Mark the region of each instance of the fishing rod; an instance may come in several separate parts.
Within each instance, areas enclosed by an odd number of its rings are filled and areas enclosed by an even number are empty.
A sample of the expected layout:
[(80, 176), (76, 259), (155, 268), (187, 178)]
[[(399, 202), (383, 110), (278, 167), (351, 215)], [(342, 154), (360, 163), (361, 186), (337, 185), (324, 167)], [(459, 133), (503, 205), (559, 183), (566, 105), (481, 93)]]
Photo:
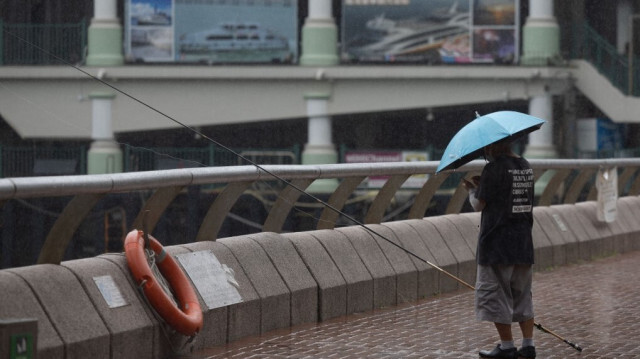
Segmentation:
[[(467, 288), (475, 291), (475, 287), (434, 263), (425, 259), (413, 252), (396, 243), (373, 229), (368, 227), (362, 222), (333, 206), (327, 202), (301, 188), (275, 173), (266, 169), (264, 167), (205, 134), (201, 131), (186, 124), (119, 88), (94, 75), (74, 64), (60, 57), (37, 45), (32, 43), (8, 31), (4, 31), (8, 34), (50, 56), (64, 64), (71, 67), (92, 79), (106, 86), (139, 104), (160, 115), (180, 126), (200, 136), (210, 142), (220, 147), (265, 173), (313, 200), (337, 214), (340, 215), (374, 235), (384, 240), (402, 251), (461, 284)], [(533, 323), (536, 328), (557, 338), (580, 352), (583, 351), (581, 347), (569, 341), (538, 323)]]

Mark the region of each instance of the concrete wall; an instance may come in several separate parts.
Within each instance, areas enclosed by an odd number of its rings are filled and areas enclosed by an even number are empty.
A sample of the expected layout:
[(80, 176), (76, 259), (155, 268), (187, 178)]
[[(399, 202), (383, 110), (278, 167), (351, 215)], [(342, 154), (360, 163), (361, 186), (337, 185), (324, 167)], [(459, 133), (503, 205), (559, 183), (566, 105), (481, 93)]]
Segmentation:
[[(430, 265), (435, 264), (472, 285), (475, 280), (475, 255), (480, 216), (477, 212), (371, 225), (366, 228), (355, 226), (337, 229), (284, 234), (261, 233), (183, 245), (166, 247), (170, 255), (210, 250), (220, 263), (233, 270), (242, 302), (209, 309), (199, 292), (204, 321), (203, 329), (192, 342), (168, 328), (150, 307), (131, 277), (123, 254), (106, 254), (93, 258), (64, 262), (60, 265), (37, 265), (0, 271), (0, 320), (7, 325), (12, 319), (37, 319), (37, 356), (44, 358), (155, 358), (219, 345), (280, 328), (326, 320), (348, 314), (396, 305), (459, 289), (464, 286)], [(625, 197), (618, 200), (618, 219), (610, 224), (597, 222), (595, 202), (535, 208), (534, 245), (537, 271), (598, 257), (640, 249), (640, 197)], [(110, 276), (126, 306), (110, 307), (96, 284), (96, 278)], [(419, 257), (409, 254), (397, 246), (405, 248)]]

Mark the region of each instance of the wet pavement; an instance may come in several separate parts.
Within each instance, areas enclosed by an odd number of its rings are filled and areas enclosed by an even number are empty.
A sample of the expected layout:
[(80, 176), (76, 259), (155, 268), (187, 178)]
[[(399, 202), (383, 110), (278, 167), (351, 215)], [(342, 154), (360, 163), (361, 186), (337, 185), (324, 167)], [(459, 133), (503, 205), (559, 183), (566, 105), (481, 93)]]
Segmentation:
[[(311, 325), (300, 326), (272, 332), (258, 337), (247, 338), (224, 346), (209, 349), (189, 357), (204, 358), (477, 358), (479, 349), (492, 349), (499, 340), (492, 324), (476, 321), (473, 312), (473, 291), (466, 289), (457, 292), (427, 299), (408, 305), (347, 316)], [(549, 334), (534, 330), (538, 358), (640, 358), (640, 299), (640, 251), (604, 258), (584, 263), (565, 266), (534, 274), (534, 303), (537, 322), (559, 335), (583, 348), (581, 353)], [(518, 326), (513, 324), (516, 345), (520, 344), (521, 336)]]

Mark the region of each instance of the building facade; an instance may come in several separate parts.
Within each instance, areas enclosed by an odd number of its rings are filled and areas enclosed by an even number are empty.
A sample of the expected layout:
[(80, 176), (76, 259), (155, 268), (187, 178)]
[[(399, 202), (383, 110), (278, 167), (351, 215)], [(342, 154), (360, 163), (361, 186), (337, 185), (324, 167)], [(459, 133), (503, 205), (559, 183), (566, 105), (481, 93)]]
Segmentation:
[[(87, 148), (85, 172), (94, 173), (139, 169), (128, 162), (136, 148), (240, 148), (248, 150), (300, 148), (294, 163), (334, 163), (344, 161), (347, 151), (424, 150), (427, 159), (435, 160), (454, 132), (478, 114), (507, 109), (530, 113), (548, 121), (543, 130), (533, 133), (521, 147), (528, 157), (577, 157), (604, 150), (628, 150), (638, 148), (639, 85), (636, 56), (640, 51), (640, 2), (636, 0), (599, 1), (505, 0), (378, 1), (356, 0), (245, 0), (144, 0), (45, 1), (2, 1), (3, 64), (0, 68), (0, 112), (3, 128), (2, 145), (62, 145), (70, 143)], [(79, 30), (59, 30), (80, 34), (80, 51), (53, 52), (50, 38), (36, 36), (35, 28), (64, 24), (83, 24)], [(157, 163), (150, 167), (185, 166), (185, 162), (161, 165)], [(32, 32), (18, 33), (20, 26), (30, 26)], [(208, 165), (229, 164), (198, 159)]]

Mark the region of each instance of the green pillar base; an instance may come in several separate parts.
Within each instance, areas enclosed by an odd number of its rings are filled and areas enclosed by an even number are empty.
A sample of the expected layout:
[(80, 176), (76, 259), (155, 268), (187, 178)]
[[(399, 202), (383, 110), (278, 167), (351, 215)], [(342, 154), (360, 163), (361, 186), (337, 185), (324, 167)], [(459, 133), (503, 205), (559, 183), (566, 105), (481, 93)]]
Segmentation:
[(115, 142), (107, 140), (99, 140), (93, 142), (87, 154), (87, 174), (94, 174), (119, 173), (123, 172), (123, 153), (119, 146)]
[(559, 41), (560, 35), (560, 31), (559, 27), (555, 21), (528, 20), (526, 25), (523, 28), (523, 54), (520, 63), (526, 66), (547, 66), (553, 63), (554, 60), (560, 59)]
[(304, 66), (329, 66), (339, 64), (339, 59), (337, 53), (337, 27), (332, 20), (308, 19), (302, 29), (302, 55), (300, 58), (300, 64)]
[[(338, 153), (331, 145), (325, 146), (313, 146), (307, 145), (301, 156), (302, 165), (325, 164), (334, 164), (338, 162)], [(307, 189), (308, 192), (315, 193), (331, 193), (335, 191), (339, 184), (338, 179), (317, 179)]]
[(122, 41), (122, 27), (117, 23), (93, 20), (88, 30), (88, 55), (86, 61), (87, 66), (118, 66), (124, 64), (124, 57), (122, 51), (123, 42)]

